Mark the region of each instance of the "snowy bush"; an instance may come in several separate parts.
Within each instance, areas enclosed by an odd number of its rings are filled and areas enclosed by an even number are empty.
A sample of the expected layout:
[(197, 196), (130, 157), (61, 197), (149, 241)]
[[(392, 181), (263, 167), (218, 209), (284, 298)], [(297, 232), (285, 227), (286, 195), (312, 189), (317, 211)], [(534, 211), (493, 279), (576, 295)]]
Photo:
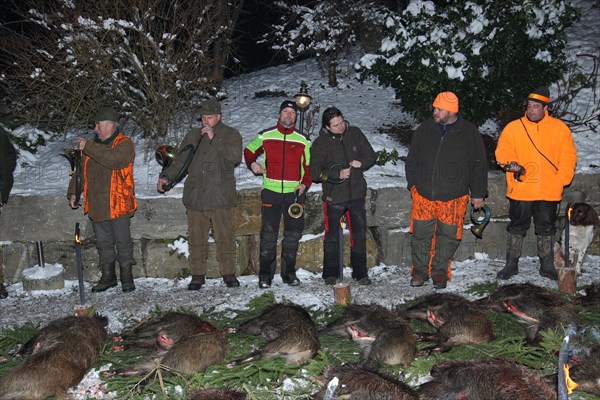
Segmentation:
[(216, 2), (208, 0), (190, 2), (178, 0), (115, 0), (96, 2), (31, 0), (26, 2), (12, 1), (7, 3), (7, 8), (22, 20), (17, 24), (7, 24), (0, 39), (3, 51), (12, 57), (0, 57), (0, 91), (6, 99), (8, 111), (13, 117), (36, 126), (57, 131), (86, 126), (101, 106), (113, 106), (136, 128), (148, 136), (163, 136), (177, 124), (184, 125), (186, 121), (180, 121), (182, 113), (198, 106), (198, 100), (210, 93), (218, 93), (223, 77), (223, 67), (231, 55), (233, 29), (243, 1)]
[(578, 18), (577, 10), (563, 0), (508, 0), (500, 2), (492, 0), (458, 1), (445, 6), (435, 5), (433, 1), (412, 0), (402, 14), (387, 19), (385, 23), (391, 33), (382, 42), (378, 53), (365, 55), (357, 66), (363, 76), (373, 74), (383, 83), (393, 86), (406, 111), (414, 112), (421, 120), (430, 116), (430, 106), (437, 93), (448, 90), (456, 93), (460, 99), (462, 115), (479, 125), (489, 118), (501, 118), (503, 113), (511, 113), (522, 108), (524, 98), (534, 87), (550, 84), (561, 76), (566, 64), (563, 51), (566, 41), (565, 29)]

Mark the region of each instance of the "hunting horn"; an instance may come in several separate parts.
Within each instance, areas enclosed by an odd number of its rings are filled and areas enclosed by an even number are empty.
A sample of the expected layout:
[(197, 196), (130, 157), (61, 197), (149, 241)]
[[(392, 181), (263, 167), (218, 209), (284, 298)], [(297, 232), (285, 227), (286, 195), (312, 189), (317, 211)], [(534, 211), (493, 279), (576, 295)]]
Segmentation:
[[(472, 206), (470, 212), (470, 217), (473, 224), (471, 231), (477, 238), (482, 239), (482, 235), (485, 228), (488, 224), (491, 217), (491, 213), (490, 209), (488, 205), (484, 205), (484, 207), (476, 211)], [(477, 217), (475, 215), (479, 211), (483, 211), (485, 215)]]
[(78, 148), (66, 148), (61, 155), (66, 158), (69, 162), (70, 166), (70, 171), (69, 175), (75, 179), (75, 199), (74, 203), (79, 205), (83, 188), (83, 168), (82, 151)]
[(299, 194), (297, 189), (295, 195), (294, 203), (291, 204), (288, 209), (288, 213), (291, 217), (295, 219), (300, 218), (303, 214), (304, 209), (302, 205), (298, 203), (298, 198)]

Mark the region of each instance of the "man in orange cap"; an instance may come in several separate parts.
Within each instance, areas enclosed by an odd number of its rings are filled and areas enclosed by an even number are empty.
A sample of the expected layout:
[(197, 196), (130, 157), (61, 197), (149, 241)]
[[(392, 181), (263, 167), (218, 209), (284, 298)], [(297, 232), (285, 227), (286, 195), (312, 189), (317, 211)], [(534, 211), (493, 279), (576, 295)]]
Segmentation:
[(548, 105), (550, 101), (549, 88), (539, 87), (528, 95), (525, 116), (509, 123), (501, 133), (495, 154), (496, 159), (506, 172), (507, 191), (506, 195), (510, 200), (506, 263), (505, 267), (497, 273), (497, 278), (505, 280), (518, 273), (518, 263), (524, 239), (533, 217), (540, 267), (538, 274), (557, 281), (557, 272), (554, 266), (553, 249), (557, 208), (562, 198), (563, 188), (573, 180), (577, 155), (570, 128), (558, 119), (551, 117), (548, 112)]
[(441, 92), (433, 101), (433, 117), (420, 125), (414, 133), (405, 165), (407, 181), (412, 198), (411, 217), (410, 222), (412, 263), (411, 270), (411, 286), (421, 286), (432, 276), (434, 288), (439, 289), (445, 288), (451, 277), (451, 261), (461, 241), (463, 228), (463, 223), (469, 198), (474, 208), (479, 209), (484, 206), (484, 199), (487, 195), (487, 166), (485, 149), (481, 135), (473, 124), (463, 119), (459, 113), (459, 100), (453, 92)]

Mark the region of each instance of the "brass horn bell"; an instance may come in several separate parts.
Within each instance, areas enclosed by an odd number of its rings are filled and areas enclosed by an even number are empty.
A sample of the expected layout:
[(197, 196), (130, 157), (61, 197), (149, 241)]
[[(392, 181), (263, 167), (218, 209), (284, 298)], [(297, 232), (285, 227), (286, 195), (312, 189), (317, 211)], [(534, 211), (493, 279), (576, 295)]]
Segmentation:
[(157, 147), (155, 151), (155, 157), (158, 163), (165, 169), (171, 164), (175, 157), (175, 150), (172, 146), (166, 145), (162, 145)]
[(291, 204), (288, 209), (288, 213), (291, 217), (295, 219), (299, 218), (303, 215), (304, 209), (302, 205), (298, 203), (298, 198), (299, 194), (296, 190), (295, 195), (294, 203)]
[[(470, 216), (473, 226), (471, 227), (471, 231), (478, 239), (482, 239), (482, 235), (485, 228), (488, 224), (491, 218), (491, 213), (490, 209), (486, 204), (482, 209), (476, 210), (471, 206)], [(475, 215), (479, 211), (483, 211), (485, 215), (477, 217)]]
[(304, 209), (303, 208), (299, 203), (292, 203), (288, 209), (288, 213), (291, 217), (296, 219), (301, 217), (303, 214)]

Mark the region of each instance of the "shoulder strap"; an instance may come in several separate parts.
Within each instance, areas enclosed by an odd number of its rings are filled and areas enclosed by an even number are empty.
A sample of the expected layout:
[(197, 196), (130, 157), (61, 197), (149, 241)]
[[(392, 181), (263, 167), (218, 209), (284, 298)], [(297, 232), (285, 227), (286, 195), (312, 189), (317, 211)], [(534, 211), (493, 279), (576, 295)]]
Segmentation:
[(538, 152), (541, 155), (554, 167), (557, 172), (558, 170), (558, 169), (554, 163), (550, 160), (549, 161), (548, 157), (543, 154), (536, 145), (533, 141), (529, 134), (529, 133), (525, 125), (522, 120), (522, 118), (519, 118), (519, 120), (523, 126), (529, 139), (534, 147)]

